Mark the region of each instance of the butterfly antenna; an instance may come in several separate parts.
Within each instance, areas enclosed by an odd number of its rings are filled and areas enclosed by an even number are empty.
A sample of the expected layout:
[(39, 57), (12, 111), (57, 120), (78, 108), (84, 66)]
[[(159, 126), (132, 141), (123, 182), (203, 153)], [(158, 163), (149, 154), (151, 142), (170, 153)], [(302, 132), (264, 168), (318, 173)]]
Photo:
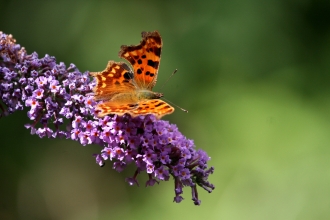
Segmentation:
[(184, 109), (181, 107), (168, 100), (163, 97), (161, 98), (163, 99), (175, 106), (184, 112), (188, 113), (188, 110)]
[(161, 90), (164, 86), (169, 80), (177, 71), (177, 70), (176, 68), (173, 72), (163, 84), (159, 90)]

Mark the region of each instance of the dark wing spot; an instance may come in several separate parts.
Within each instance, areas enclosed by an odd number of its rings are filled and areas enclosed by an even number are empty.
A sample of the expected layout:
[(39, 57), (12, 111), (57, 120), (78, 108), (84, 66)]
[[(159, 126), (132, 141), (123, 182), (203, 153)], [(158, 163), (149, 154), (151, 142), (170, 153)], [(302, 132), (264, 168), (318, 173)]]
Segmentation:
[(128, 105), (130, 108), (135, 107), (139, 106), (137, 105), (139, 104), (128, 104)]
[(148, 70), (145, 74), (145, 75), (149, 75), (150, 73)]
[(159, 62), (157, 61), (153, 62), (155, 61), (149, 60), (147, 61), (147, 65), (152, 67), (156, 69), (158, 69)]
[(125, 58), (133, 65), (135, 64), (135, 60), (131, 57), (130, 57)]
[(166, 103), (160, 103), (156, 105), (154, 106), (157, 107), (158, 107), (165, 104)]
[(134, 51), (142, 49), (142, 47), (145, 45), (140, 44), (142, 45), (138, 45), (134, 47), (133, 46), (131, 51)]
[(118, 85), (119, 85), (121, 84), (117, 81), (113, 84)]
[(139, 63), (137, 64), (142, 64), (142, 60), (140, 59), (139, 58), (137, 62)]
[(141, 58), (145, 59), (146, 57), (146, 55), (142, 55)]
[(161, 39), (159, 35), (157, 36), (153, 36), (153, 40), (158, 44), (160, 45), (161, 43)]
[(166, 109), (171, 107), (167, 105), (168, 106), (163, 107)]
[(132, 79), (133, 77), (133, 73), (131, 72), (127, 72), (124, 74), (124, 78), (127, 79)]
[(140, 70), (139, 68), (137, 71), (137, 74), (141, 74), (142, 72), (141, 68)]
[(150, 73), (150, 77), (153, 77), (154, 75), (154, 73)]
[(161, 48), (155, 48), (154, 52), (156, 56), (160, 57), (161, 53)]

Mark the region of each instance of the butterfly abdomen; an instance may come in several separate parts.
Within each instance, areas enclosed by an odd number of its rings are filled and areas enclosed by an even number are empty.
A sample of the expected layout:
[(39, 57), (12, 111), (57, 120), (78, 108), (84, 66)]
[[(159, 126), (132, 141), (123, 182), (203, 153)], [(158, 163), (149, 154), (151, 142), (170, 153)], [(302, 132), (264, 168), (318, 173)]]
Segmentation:
[(163, 95), (162, 93), (158, 93), (148, 90), (142, 90), (137, 93), (137, 98), (140, 100), (144, 100), (148, 99), (146, 100), (153, 99), (158, 99), (164, 96)]

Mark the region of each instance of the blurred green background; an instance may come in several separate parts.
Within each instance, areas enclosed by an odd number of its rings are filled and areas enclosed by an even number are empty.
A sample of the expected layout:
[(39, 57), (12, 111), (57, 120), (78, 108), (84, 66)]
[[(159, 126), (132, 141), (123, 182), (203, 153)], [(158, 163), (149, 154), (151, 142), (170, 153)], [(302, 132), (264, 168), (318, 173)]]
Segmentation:
[(159, 30), (164, 41), (157, 91), (176, 67), (179, 71), (162, 90), (166, 98), (189, 111), (188, 115), (177, 109), (175, 113), (164, 118), (177, 125), (182, 133), (195, 141), (196, 146), (206, 151), (213, 159), (208, 163), (216, 168), (210, 180), (217, 187), (211, 195), (200, 189), (201, 207), (193, 206), (189, 187), (184, 189), (185, 200), (180, 204), (173, 203), (174, 192), (172, 180), (153, 187), (144, 188), (145, 175), (139, 176), (141, 187), (131, 187), (123, 180), (134, 173), (132, 167), (121, 174), (114, 171), (110, 163), (100, 169), (91, 155), (100, 151), (98, 146), (82, 146), (74, 141), (55, 139), (42, 139), (29, 133), (23, 125), (28, 122), (25, 110), (0, 119), (1, 154), (0, 167), (0, 219), (216, 219), (281, 219), (330, 219), (330, 115), (330, 88), (330, 0), (290, 0), (172, 1), (34, 1), (0, 1), (0, 30), (13, 36), (30, 53), (36, 51), (41, 58), (46, 54), (55, 56), (58, 62), (73, 63), (83, 72), (103, 70), (109, 60), (119, 61), (118, 52), (121, 45), (139, 44), (141, 31)]

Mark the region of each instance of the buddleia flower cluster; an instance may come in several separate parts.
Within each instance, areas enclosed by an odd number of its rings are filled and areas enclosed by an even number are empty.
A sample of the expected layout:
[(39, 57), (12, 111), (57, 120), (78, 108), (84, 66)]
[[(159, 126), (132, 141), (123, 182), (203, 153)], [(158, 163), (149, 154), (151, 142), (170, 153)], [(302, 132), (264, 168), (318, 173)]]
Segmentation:
[(93, 100), (92, 89), (95, 85), (95, 81), (91, 79), (88, 72), (81, 73), (73, 63), (67, 67), (63, 62), (57, 64), (55, 57), (47, 55), (40, 59), (37, 53), (27, 54), (26, 50), (18, 44), (12, 36), (0, 32), (0, 116), (3, 117), (13, 113), (18, 110), (26, 109), (29, 123), (24, 126), (33, 134), (43, 138), (64, 138), (79, 141), (83, 146), (94, 144), (101, 146), (100, 152), (94, 156), (98, 165), (103, 166), (107, 160), (112, 161), (113, 168), (119, 172), (131, 164), (136, 167), (135, 173), (125, 180), (131, 185), (139, 185), (137, 175), (145, 171), (149, 178), (146, 182), (145, 186), (151, 186), (162, 181), (167, 181), (172, 177), (174, 181), (174, 202), (182, 202), (183, 187), (188, 186), (192, 189), (192, 200), (196, 206), (202, 202), (198, 199), (197, 185), (211, 193), (215, 186), (208, 182), (208, 176), (214, 172), (214, 167), (208, 168), (207, 163), (211, 158), (202, 150), (196, 150), (193, 141), (188, 139), (179, 132), (177, 126), (166, 121), (156, 119), (154, 115), (140, 116), (133, 118), (129, 115), (120, 116), (114, 115), (109, 115), (102, 118), (96, 118), (94, 109), (97, 103)]

